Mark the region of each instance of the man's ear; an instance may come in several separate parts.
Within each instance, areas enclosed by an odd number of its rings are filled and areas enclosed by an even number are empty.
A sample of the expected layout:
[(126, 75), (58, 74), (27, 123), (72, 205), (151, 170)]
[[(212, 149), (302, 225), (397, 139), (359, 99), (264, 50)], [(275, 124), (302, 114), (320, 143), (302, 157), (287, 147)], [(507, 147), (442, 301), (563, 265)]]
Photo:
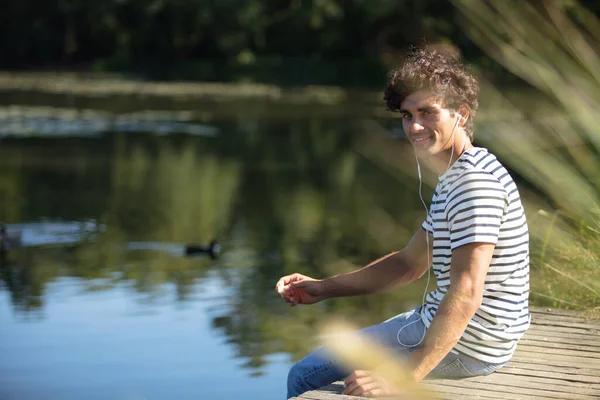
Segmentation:
[(468, 108), (464, 106), (461, 106), (458, 110), (458, 112), (462, 118), (460, 119), (459, 124), (461, 126), (465, 126), (467, 122), (470, 115)]

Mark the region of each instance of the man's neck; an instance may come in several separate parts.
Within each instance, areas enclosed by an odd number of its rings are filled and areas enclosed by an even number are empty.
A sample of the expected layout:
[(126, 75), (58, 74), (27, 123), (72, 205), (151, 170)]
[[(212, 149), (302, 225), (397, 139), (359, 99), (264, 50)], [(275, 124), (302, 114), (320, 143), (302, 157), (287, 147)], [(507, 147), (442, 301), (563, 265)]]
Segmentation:
[(474, 147), (468, 139), (463, 146), (459, 149), (455, 148), (453, 152), (451, 148), (447, 150), (438, 155), (431, 158), (429, 163), (432, 170), (436, 172), (438, 176), (442, 176), (447, 170), (449, 170), (462, 154), (469, 149)]

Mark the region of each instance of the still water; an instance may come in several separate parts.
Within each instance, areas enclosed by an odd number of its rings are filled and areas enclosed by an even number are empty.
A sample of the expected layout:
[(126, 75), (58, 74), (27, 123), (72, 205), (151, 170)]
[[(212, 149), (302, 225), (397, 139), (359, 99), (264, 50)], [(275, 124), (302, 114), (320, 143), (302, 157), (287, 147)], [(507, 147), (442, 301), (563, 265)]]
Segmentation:
[[(390, 121), (365, 121), (358, 118), (305, 115), (273, 119), (257, 118), (248, 113), (234, 118), (194, 120), (194, 115), (144, 113), (143, 124), (134, 116), (114, 118), (92, 112), (50, 115), (38, 106), (24, 114), (6, 113), (0, 139), (0, 220), (6, 222), (10, 233), (21, 237), (0, 261), (0, 399), (91, 399), (284, 398), (287, 372), (292, 362), (318, 344), (320, 324), (332, 316), (343, 316), (359, 326), (380, 322), (420, 302), (424, 281), (403, 290), (366, 298), (338, 299), (313, 306), (289, 308), (272, 289), (280, 276), (298, 271), (318, 278), (349, 270), (403, 245), (419, 225), (424, 213), (418, 197), (413, 161), (405, 144), (380, 132)], [(205, 244), (217, 239), (222, 249), (218, 257), (188, 257), (176, 250), (187, 243)]]

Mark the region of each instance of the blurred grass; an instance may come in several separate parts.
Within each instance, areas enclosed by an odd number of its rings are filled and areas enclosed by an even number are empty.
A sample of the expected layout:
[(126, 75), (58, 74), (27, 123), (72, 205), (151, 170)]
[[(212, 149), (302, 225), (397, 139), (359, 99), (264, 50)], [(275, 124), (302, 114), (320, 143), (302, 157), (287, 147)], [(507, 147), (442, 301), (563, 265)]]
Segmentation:
[[(600, 21), (576, 1), (527, 1), (519, 2), (454, 0), (463, 18), (465, 32), (483, 50), (500, 64), (538, 90), (537, 97), (530, 93), (525, 98), (509, 97), (489, 82), (483, 82), (481, 103), (489, 115), (500, 110), (497, 121), (488, 121), (482, 140), (505, 164), (528, 180), (541, 195), (534, 201), (524, 196), (528, 212), (531, 240), (531, 283), (533, 304), (577, 309), (596, 310), (600, 308), (600, 149), (600, 73)], [(550, 118), (543, 118), (535, 109), (537, 103), (543, 103)]]

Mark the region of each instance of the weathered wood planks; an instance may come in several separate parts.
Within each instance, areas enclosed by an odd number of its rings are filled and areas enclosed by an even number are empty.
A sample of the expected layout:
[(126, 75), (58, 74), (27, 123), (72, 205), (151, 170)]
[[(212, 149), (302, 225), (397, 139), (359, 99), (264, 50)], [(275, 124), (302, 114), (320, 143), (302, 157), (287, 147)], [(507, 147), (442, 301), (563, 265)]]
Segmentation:
[[(600, 320), (591, 318), (583, 314), (571, 311), (540, 308), (532, 308), (532, 326), (520, 342), (513, 358), (505, 367), (489, 376), (470, 378), (459, 380), (426, 380), (423, 384), (435, 394), (435, 399), (494, 400), (504, 399), (519, 400), (600, 400)], [(297, 399), (314, 400), (349, 400), (357, 397), (340, 395), (344, 384), (337, 382), (326, 387), (303, 394)]]

